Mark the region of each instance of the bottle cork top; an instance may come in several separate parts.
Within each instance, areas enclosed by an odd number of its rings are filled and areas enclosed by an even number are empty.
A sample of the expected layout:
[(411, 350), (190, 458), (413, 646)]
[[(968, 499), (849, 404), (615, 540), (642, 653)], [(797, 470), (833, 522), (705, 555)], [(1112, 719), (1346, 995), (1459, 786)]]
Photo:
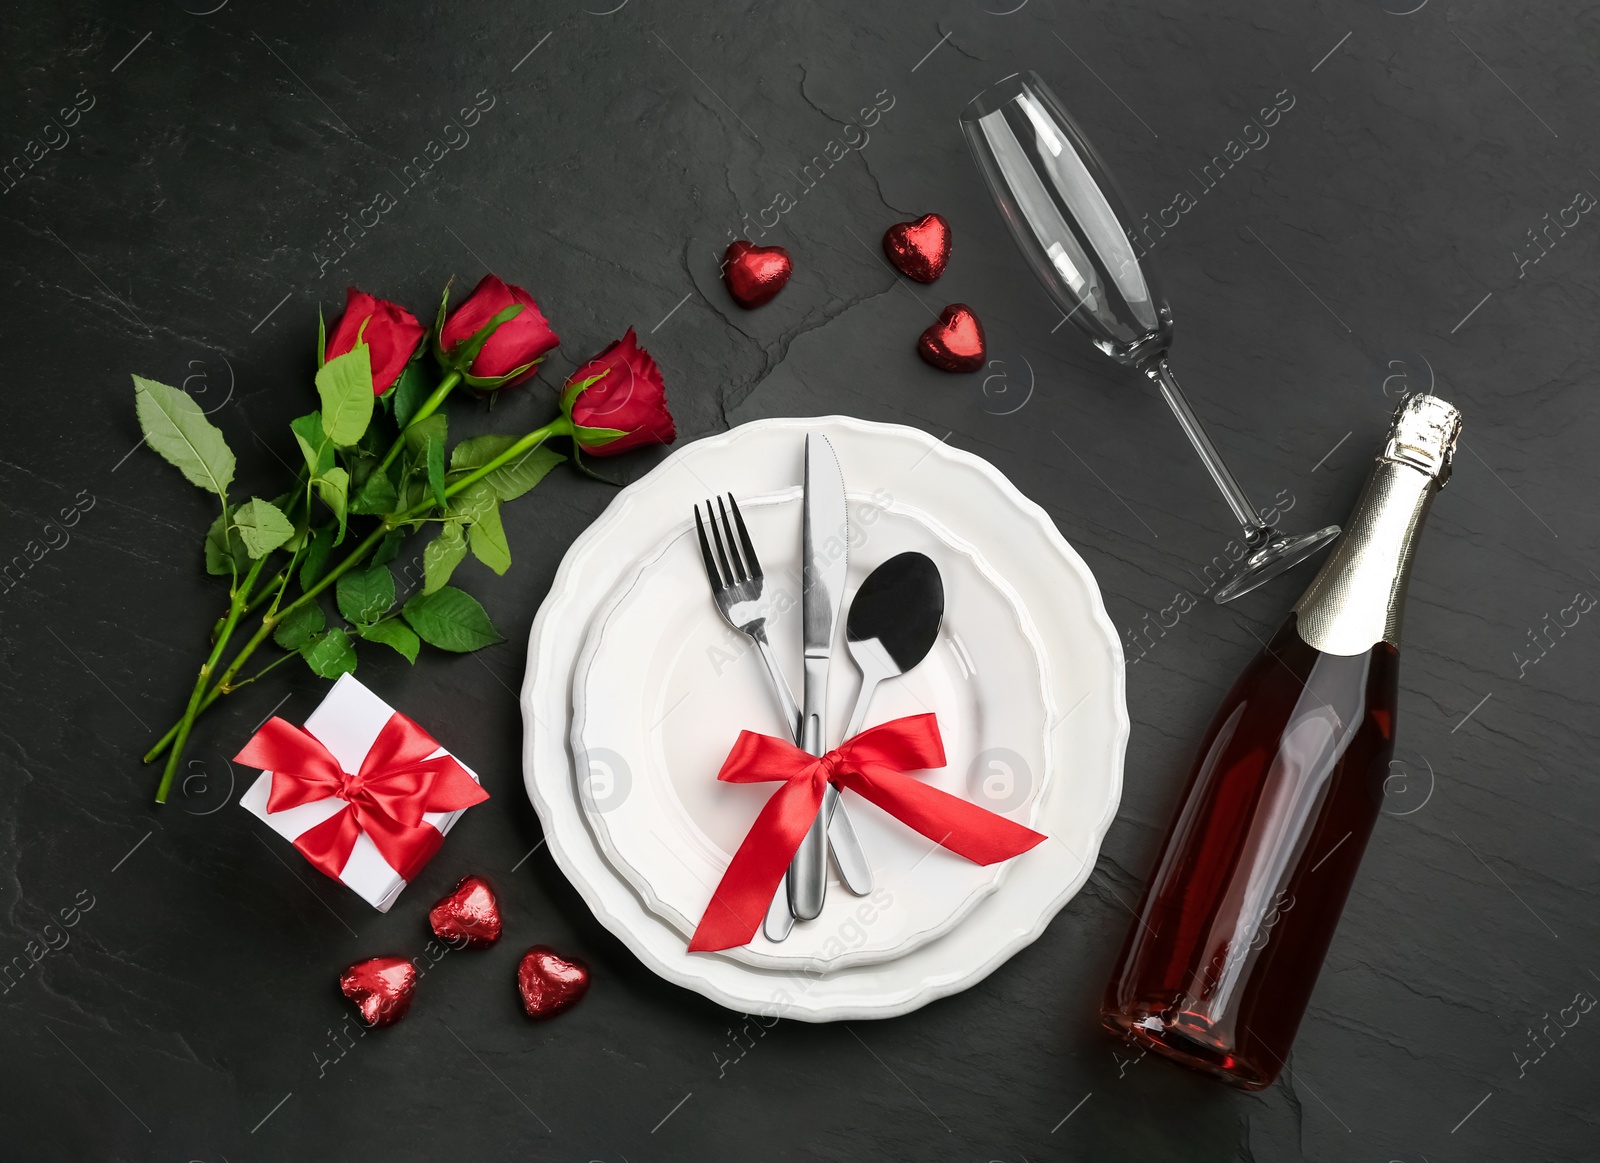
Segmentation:
[(1442, 488), (1450, 476), (1455, 446), (1462, 422), (1461, 413), (1454, 406), (1435, 396), (1420, 393), (1407, 396), (1395, 411), (1389, 437), (1378, 459), (1409, 465), (1435, 478)]

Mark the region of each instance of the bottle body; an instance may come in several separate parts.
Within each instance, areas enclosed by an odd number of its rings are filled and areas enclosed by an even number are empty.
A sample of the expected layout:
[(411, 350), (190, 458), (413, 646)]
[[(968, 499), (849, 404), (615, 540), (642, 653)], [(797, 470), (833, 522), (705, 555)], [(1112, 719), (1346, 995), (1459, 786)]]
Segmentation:
[(1190, 773), (1182, 807), (1172, 825), (1101, 1007), (1105, 1026), (1155, 1051), (1248, 1090), (1269, 1086), (1283, 1068), (1380, 808), (1394, 746), (1400, 630), (1414, 551), (1433, 498), (1449, 475), (1461, 413), (1437, 397), (1419, 394), (1403, 401), (1343, 536), (1285, 623), (1234, 684), (1210, 725)]
[(1204, 738), (1183, 799), (1101, 1007), (1105, 1026), (1162, 1054), (1249, 1090), (1274, 1082), (1285, 1061), (1381, 806), (1394, 740), (1398, 649), (1381, 640), (1363, 655), (1335, 655), (1319, 651), (1302, 640), (1293, 614), (1235, 682)]

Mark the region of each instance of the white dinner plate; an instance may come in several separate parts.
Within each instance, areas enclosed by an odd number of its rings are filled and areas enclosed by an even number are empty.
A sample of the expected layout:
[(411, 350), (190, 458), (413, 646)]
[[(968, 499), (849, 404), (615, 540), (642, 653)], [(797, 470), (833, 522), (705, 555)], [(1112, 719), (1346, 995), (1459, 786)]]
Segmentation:
[[(572, 545), (533, 624), (523, 690), (525, 782), (554, 858), (600, 921), (654, 972), (736, 1011), (822, 1021), (894, 1016), (972, 986), (1035, 938), (1085, 882), (1119, 801), (1127, 725), (1123, 654), (1090, 571), (1044, 513), (989, 463), (914, 429), (838, 417), (761, 420), (685, 446), (621, 495)], [(1051, 838), (1015, 860), (1001, 886), (950, 932), (897, 959), (818, 975), (753, 967), (718, 953), (688, 953), (679, 928), (653, 913), (606, 859), (586, 823), (568, 744), (574, 670), (594, 614), (629, 563), (637, 560), (697, 502), (721, 488), (758, 496), (792, 487), (800, 478), (803, 436), (808, 430), (827, 434), (852, 487), (934, 514), (945, 528), (972, 545), (1011, 584), (1040, 633), (1055, 712), (1048, 730), (1054, 775), (1041, 797), (1035, 826)], [(856, 922), (865, 929), (878, 913), (868, 897), (857, 904)]]
[[(765, 668), (746, 637), (730, 630), (714, 606), (692, 520), (684, 518), (626, 574), (593, 620), (574, 680), (572, 741), (581, 801), (603, 853), (655, 913), (672, 923), (688, 943), (724, 871), (776, 784), (722, 784), (715, 776), (741, 728), (788, 738)], [(923, 664), (877, 690), (866, 724), (932, 711), (937, 714), (947, 763), (917, 779), (1029, 826), (1051, 769), (1046, 737), (1051, 713), (1038, 634), (1009, 586), (967, 544), (903, 503), (854, 492), (849, 494), (848, 557), (850, 581), (843, 607), (873, 567), (904, 551), (924, 552), (940, 569), (947, 603), (939, 637)], [(724, 955), (761, 968), (825, 971), (891, 959), (947, 932), (999, 884), (1011, 862), (982, 866), (955, 855), (847, 790), (844, 799), (873, 871), (875, 922), (863, 928), (854, 914), (860, 902), (837, 880), (830, 881), (823, 912), (775, 944), (763, 934)], [(801, 684), (801, 490), (739, 500), (777, 614), (766, 631), (795, 691)], [(860, 677), (847, 653), (842, 616), (837, 628), (826, 741), (837, 745), (854, 704)]]

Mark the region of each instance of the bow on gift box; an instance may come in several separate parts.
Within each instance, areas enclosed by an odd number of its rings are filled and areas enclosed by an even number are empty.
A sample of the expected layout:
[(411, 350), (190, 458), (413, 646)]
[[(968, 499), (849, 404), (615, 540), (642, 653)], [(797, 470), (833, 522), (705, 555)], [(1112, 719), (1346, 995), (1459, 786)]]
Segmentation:
[(314, 866), (338, 880), (361, 833), (368, 835), (386, 862), (405, 880), (410, 880), (442, 844), (442, 833), (422, 819), (424, 813), (460, 810), (490, 797), (450, 754), (434, 754), (442, 749), (418, 724), (397, 712), (391, 716), (364, 757), (359, 773), (350, 774), (316, 737), (276, 716), (269, 720), (234, 759), (273, 773), (267, 811), (271, 813), (334, 797), (347, 802), (342, 810), (295, 838), (294, 845)]
[(743, 730), (717, 776), (720, 781), (742, 783), (782, 781), (782, 785), (765, 804), (719, 883), (689, 945), (690, 951), (713, 951), (745, 944), (753, 938), (788, 866), (821, 805), (829, 781), (856, 792), (934, 842), (974, 862), (987, 865), (1017, 856), (1043, 841), (1045, 836), (967, 801), (910, 778), (903, 773), (945, 766), (945, 756), (935, 714), (904, 717), (863, 731), (824, 756), (812, 756), (783, 739)]

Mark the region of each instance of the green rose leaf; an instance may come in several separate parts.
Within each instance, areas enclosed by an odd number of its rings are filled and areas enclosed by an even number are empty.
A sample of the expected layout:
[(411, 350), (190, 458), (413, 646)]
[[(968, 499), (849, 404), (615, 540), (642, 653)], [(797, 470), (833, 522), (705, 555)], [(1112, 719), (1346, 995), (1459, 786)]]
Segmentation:
[(449, 504), (445, 494), (444, 445), (442, 440), (430, 440), (426, 447), (426, 467), (429, 489), (435, 501), (441, 510), (445, 510)]
[(387, 472), (373, 471), (351, 500), (350, 511), (357, 514), (370, 515), (384, 515), (397, 510), (398, 496), (394, 485)]
[(420, 648), (420, 640), (415, 632), (402, 621), (389, 619), (374, 624), (356, 627), (358, 633), (363, 639), (388, 645), (405, 657), (407, 661), (414, 664)]
[(314, 601), (289, 611), (278, 624), (273, 633), (273, 641), (286, 651), (298, 651), (325, 628), (325, 617), (321, 608)]
[(445, 586), (454, 570), (467, 555), (467, 539), (460, 523), (451, 521), (445, 524), (436, 538), (427, 545), (423, 552), (424, 576), (424, 594), (432, 594)]
[(231, 514), (223, 511), (211, 525), (205, 539), (205, 563), (207, 572), (216, 575), (241, 574), (248, 570), (250, 558), (237, 531), (231, 528)]
[(299, 648), (299, 652), (313, 672), (324, 679), (335, 679), (356, 669), (356, 653), (347, 633), (343, 630), (336, 628), (315, 636)]
[[(563, 455), (541, 445), (498, 468), (481, 479), (501, 502), (513, 500), (535, 487), (552, 468), (566, 459)], [(521, 437), (491, 434), (463, 441), (451, 451), (451, 473), (467, 473), (476, 470), (509, 450)]]
[[(407, 512), (430, 501), (429, 492), (426, 483), (409, 476), (403, 481), (403, 493), (397, 511)], [(414, 531), (420, 528), (426, 519), (420, 516), (409, 522), (410, 528)]]
[(282, 545), (294, 534), (294, 527), (285, 515), (271, 503), (258, 498), (254, 498), (236, 511), (233, 524), (251, 560), (258, 559)]
[(345, 532), (348, 501), (349, 475), (343, 467), (330, 468), (323, 476), (316, 479), (315, 483), (319, 496), (338, 519), (338, 531), (333, 543), (336, 546), (342, 542)]
[(434, 592), (416, 595), (405, 604), (402, 613), (406, 621), (422, 640), (441, 649), (456, 652), (469, 652), (504, 641), (477, 600), (462, 590), (447, 586)]
[(393, 576), (385, 564), (362, 571), (351, 571), (341, 576), (336, 584), (336, 598), (339, 611), (346, 620), (359, 626), (375, 622), (385, 614), (395, 601), (396, 588)]
[(437, 442), (442, 446), (446, 443), (448, 435), (447, 418), (441, 413), (436, 413), (404, 429), (404, 437), (407, 448), (413, 455), (421, 456), (430, 442)]
[(395, 560), (403, 543), (405, 535), (403, 530), (396, 529), (389, 532), (379, 544), (370, 560), (373, 566), (386, 565)]
[(357, 446), (357, 451), (364, 457), (369, 457), (375, 462), (386, 453), (393, 439), (386, 431), (384, 426), (374, 426), (369, 428)]
[(498, 575), (505, 575), (511, 564), (511, 556), (507, 539), (500, 517), (498, 503), (485, 516), (474, 522), (469, 528), (469, 543), (474, 556)]
[(222, 497), (233, 480), (235, 459), (221, 431), (206, 418), (199, 406), (187, 393), (163, 384), (135, 375), (136, 409), (141, 428), (150, 447), (182, 472), (190, 482)]
[(497, 434), (488, 434), (463, 440), (452, 450), (450, 460), (450, 472), (455, 473), (476, 470), (510, 449), (521, 438), (513, 435)]
[(470, 523), (477, 520), (496, 506), (497, 502), (493, 491), (483, 479), (460, 491), (453, 499), (450, 508), (451, 514), (460, 517)]
[(406, 366), (395, 386), (393, 397), (393, 405), (396, 424), (403, 429), (408, 425), (413, 415), (436, 387), (429, 372), (429, 366), (423, 360), (411, 360)]
[(509, 547), (499, 511), (500, 504), (494, 490), (486, 478), (474, 483), (454, 498), (451, 512), (469, 523), (468, 540), (472, 552), (478, 559), (501, 576), (509, 569), (511, 558)]
[(338, 447), (354, 446), (366, 431), (373, 413), (374, 397), (368, 346), (361, 342), (350, 351), (327, 362), (316, 374), (315, 381), (322, 404), (321, 421), (324, 433)]
[(557, 465), (564, 462), (568, 458), (554, 450), (539, 446), (488, 474), (483, 481), (493, 489), (500, 501), (505, 502), (513, 500), (531, 490)]
[(325, 527), (314, 534), (303, 559), (299, 575), (299, 579), (302, 590), (309, 589), (322, 575), (334, 542), (335, 530)]
[(290, 421), (290, 426), (312, 475), (321, 476), (334, 466), (335, 452), (332, 442), (327, 439), (323, 429), (321, 413), (313, 412)]
[(498, 574), (504, 575), (511, 563), (511, 555), (499, 511), (499, 503), (486, 480), (476, 482), (456, 497), (456, 512), (470, 522), (468, 533), (469, 544), (474, 556)]

